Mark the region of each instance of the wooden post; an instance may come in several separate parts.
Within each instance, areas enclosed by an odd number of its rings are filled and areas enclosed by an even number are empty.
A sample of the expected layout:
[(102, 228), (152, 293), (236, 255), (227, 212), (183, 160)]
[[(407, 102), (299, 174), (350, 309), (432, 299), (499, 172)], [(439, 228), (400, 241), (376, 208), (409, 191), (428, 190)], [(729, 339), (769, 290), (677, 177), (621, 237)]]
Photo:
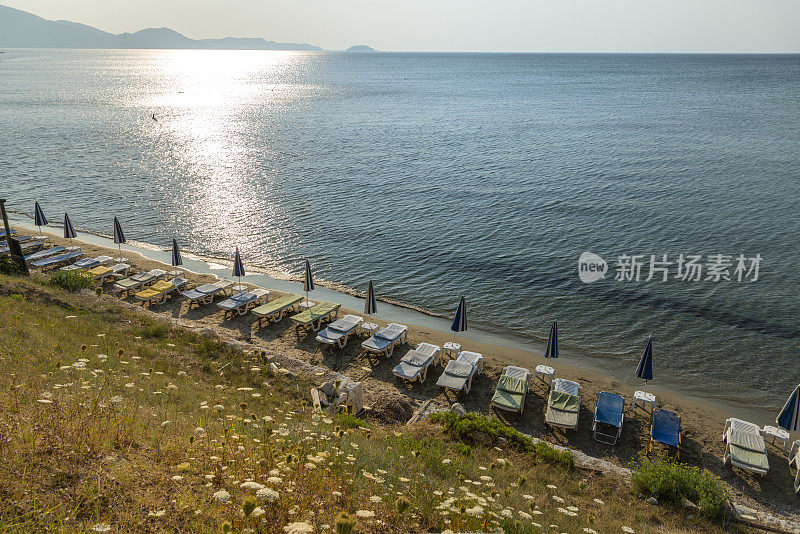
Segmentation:
[(29, 275), (29, 273), (20, 244), (16, 239), (11, 237), (11, 231), (5, 208), (6, 199), (0, 199), (0, 214), (2, 217), (6, 233), (6, 241), (8, 245), (11, 258), (16, 263), (18, 268), (22, 274)]

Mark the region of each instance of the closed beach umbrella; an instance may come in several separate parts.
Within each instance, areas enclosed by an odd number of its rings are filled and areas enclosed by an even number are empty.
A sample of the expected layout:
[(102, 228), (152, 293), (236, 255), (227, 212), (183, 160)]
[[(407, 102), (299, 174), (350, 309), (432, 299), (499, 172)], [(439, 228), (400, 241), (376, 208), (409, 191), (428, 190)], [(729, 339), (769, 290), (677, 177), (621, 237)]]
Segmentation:
[(558, 358), (558, 335), (557, 322), (558, 321), (554, 320), (550, 330), (544, 356), (548, 359), (553, 358), (553, 359)]
[(115, 244), (118, 244), (119, 252), (120, 256), (116, 261), (122, 261), (121, 248), (121, 244), (126, 243), (126, 239), (122, 230), (121, 224), (119, 222), (117, 217), (115, 215), (113, 222), (113, 239)]
[(451, 328), (452, 332), (462, 332), (467, 330), (467, 321), (465, 297), (462, 296), (459, 303)]
[(309, 260), (305, 259), (305, 268), (304, 283), (303, 287), (306, 294), (306, 302), (308, 302), (308, 292), (314, 290), (314, 285), (312, 273), (310, 264)]
[(176, 239), (173, 239), (172, 246), (172, 256), (171, 260), (172, 262), (172, 266), (182, 266), (182, 259), (178, 245)]
[(35, 221), (35, 225), (39, 227), (39, 232), (41, 236), (41, 226), (48, 225), (48, 221), (43, 212), (37, 200), (35, 203), (35, 212), (34, 217)]
[(377, 307), (376, 300), (374, 295), (373, 282), (374, 281), (370, 280), (368, 286), (364, 312), (366, 315), (370, 316), (377, 313)]
[(652, 363), (653, 357), (652, 340), (652, 336), (650, 336), (639, 363), (636, 373), (637, 377), (645, 380), (645, 388), (648, 381), (653, 379)]
[(76, 233), (69, 217), (67, 213), (65, 213), (64, 218), (64, 239), (70, 239), (70, 243), (72, 246), (72, 239), (76, 237)]
[(800, 428), (800, 385), (798, 385), (788, 399), (785, 405), (776, 419), (776, 422), (780, 427), (785, 429), (790, 432), (797, 432)]
[(232, 275), (238, 278), (240, 285), (241, 283), (241, 277), (245, 276), (245, 272), (242, 260), (237, 246), (236, 248), (234, 261)]

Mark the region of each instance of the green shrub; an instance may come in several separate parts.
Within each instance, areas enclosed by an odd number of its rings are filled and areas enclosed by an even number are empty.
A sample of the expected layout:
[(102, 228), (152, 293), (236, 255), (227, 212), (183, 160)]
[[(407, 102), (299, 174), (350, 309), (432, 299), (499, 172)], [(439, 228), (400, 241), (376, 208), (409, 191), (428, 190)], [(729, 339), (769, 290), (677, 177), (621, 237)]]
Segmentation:
[(74, 292), (83, 289), (88, 289), (94, 287), (94, 281), (85, 275), (79, 270), (72, 270), (66, 271), (58, 270), (57, 272), (50, 276), (48, 283), (53, 286), (59, 287), (68, 291)]
[(546, 462), (559, 465), (569, 470), (574, 469), (574, 457), (569, 451), (559, 451), (541, 441), (535, 443), (532, 439), (519, 432), (496, 419), (476, 414), (467, 414), (461, 417), (451, 412), (441, 412), (431, 415), (431, 421), (442, 425), (448, 433), (460, 439), (468, 438), (475, 431), (483, 432), (494, 439), (501, 436), (508, 440), (509, 445), (519, 450), (534, 454)]
[(10, 256), (6, 255), (0, 255), (0, 274), (15, 275), (20, 273), (20, 269)]
[(368, 423), (360, 419), (349, 413), (343, 411), (335, 415), (337, 416), (335, 418), (336, 425), (344, 429), (356, 428), (369, 427)]
[(143, 326), (140, 331), (140, 335), (144, 338), (150, 339), (163, 337), (168, 333), (169, 328), (166, 324), (158, 322), (152, 322)]
[(455, 446), (455, 451), (459, 454), (468, 457), (471, 455), (472, 450), (470, 446), (464, 443), (459, 442)]
[(718, 477), (703, 469), (662, 459), (643, 459), (632, 465), (632, 481), (634, 485), (634, 492), (640, 496), (653, 496), (661, 502), (676, 506), (682, 505), (683, 497), (696, 504), (702, 514), (712, 518), (718, 518), (722, 516), (725, 510), (728, 497), (728, 492)]

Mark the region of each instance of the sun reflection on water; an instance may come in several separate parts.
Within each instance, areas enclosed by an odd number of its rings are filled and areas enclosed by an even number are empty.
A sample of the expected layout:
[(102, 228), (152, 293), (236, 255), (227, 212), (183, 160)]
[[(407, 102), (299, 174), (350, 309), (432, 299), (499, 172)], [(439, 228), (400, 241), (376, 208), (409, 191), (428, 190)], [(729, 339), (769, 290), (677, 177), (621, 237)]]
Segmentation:
[[(287, 238), (277, 235), (252, 235), (251, 217), (270, 219), (275, 216), (273, 205), (263, 192), (276, 177), (267, 157), (272, 149), (268, 135), (256, 143), (257, 134), (252, 129), (254, 117), (270, 119), (269, 115), (282, 115), (285, 107), (319, 92), (320, 87), (303, 83), (300, 78), (309, 58), (308, 54), (299, 52), (248, 51), (159, 51), (153, 58), (153, 91), (143, 103), (156, 113), (157, 144), (178, 168), (177, 173), (189, 181), (182, 190), (190, 190), (191, 198), (181, 216), (190, 218), (188, 226), (195, 229), (196, 237), (217, 251), (231, 251), (235, 245), (268, 240), (277, 245)], [(246, 257), (248, 247), (244, 246), (241, 253)], [(258, 121), (269, 124), (275, 119)]]

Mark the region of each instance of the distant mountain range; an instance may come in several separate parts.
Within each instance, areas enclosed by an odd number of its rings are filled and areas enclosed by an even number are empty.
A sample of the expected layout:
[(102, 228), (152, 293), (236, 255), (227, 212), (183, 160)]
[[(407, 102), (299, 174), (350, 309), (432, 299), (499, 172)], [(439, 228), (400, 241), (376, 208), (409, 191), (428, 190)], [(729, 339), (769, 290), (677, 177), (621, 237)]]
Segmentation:
[(191, 39), (169, 28), (147, 28), (134, 33), (112, 34), (84, 24), (60, 20), (56, 21), (47, 20), (27, 12), (0, 5), (0, 47), (9, 48), (78, 48), (101, 49), (241, 49), (318, 51), (323, 49), (313, 45), (298, 43), (282, 43), (256, 38)]
[(348, 52), (374, 52), (377, 51), (373, 48), (366, 45), (356, 45), (351, 47), (346, 50)]

